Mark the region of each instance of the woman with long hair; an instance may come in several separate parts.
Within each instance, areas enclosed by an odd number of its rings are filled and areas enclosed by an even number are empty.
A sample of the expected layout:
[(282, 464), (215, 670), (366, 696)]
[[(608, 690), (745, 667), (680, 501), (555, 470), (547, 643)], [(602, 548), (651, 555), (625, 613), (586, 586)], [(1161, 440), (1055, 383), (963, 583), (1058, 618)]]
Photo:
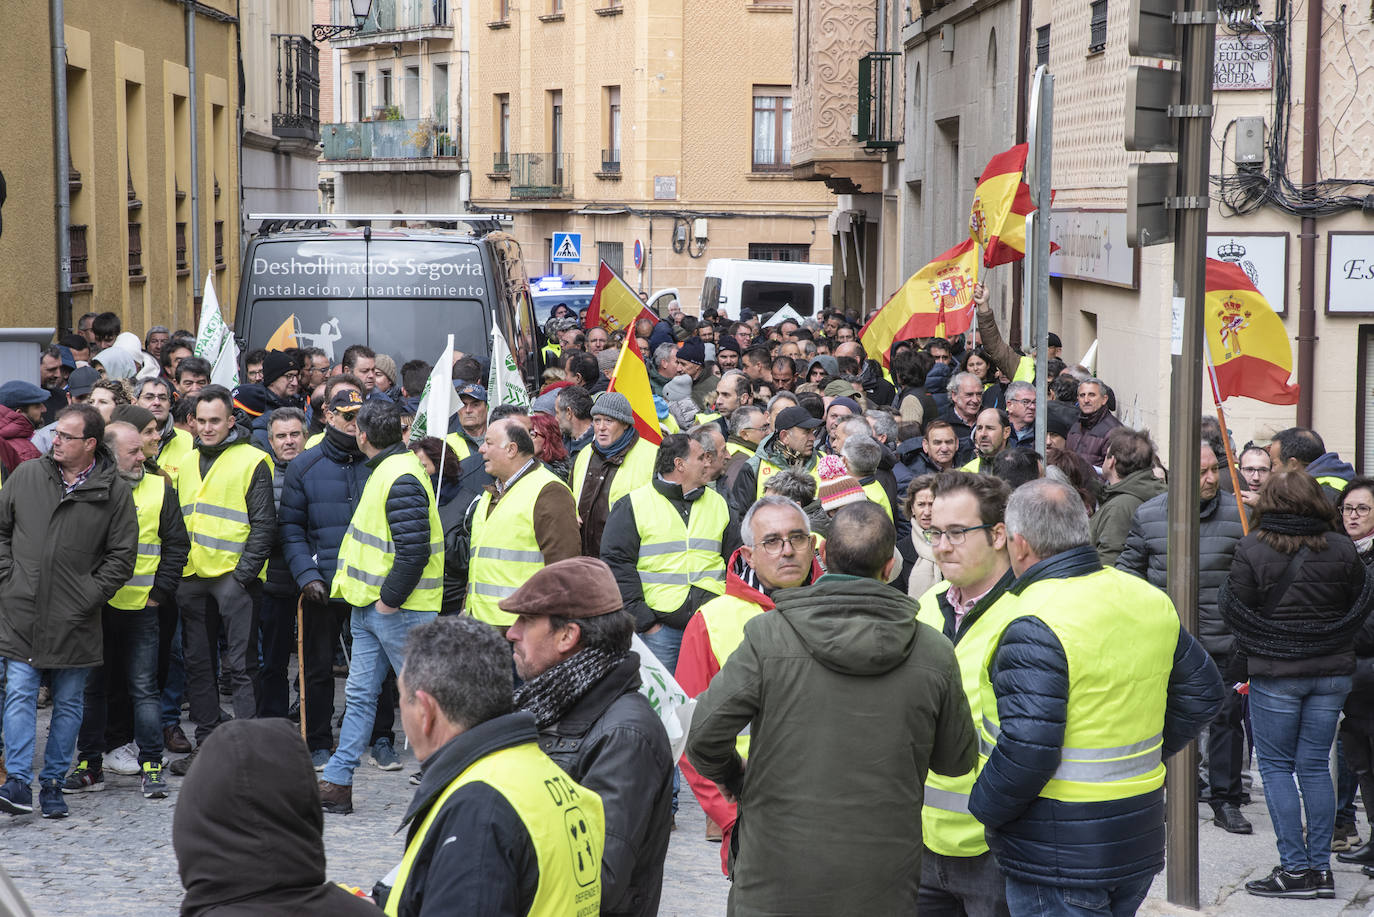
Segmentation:
[(536, 456), (552, 473), (569, 483), (572, 468), (557, 420), (551, 415), (540, 411), (530, 415), (532, 429), (531, 433), (536, 449)]
[[(1255, 505), (1255, 528), (1238, 543), (1228, 579), (1217, 595), (1221, 616), (1232, 630), (1247, 667), (1252, 733), (1269, 812), (1275, 830), (1280, 863), (1267, 877), (1246, 883), (1247, 891), (1257, 896), (1302, 898), (1335, 897), (1329, 856), (1336, 818), (1335, 795), (1327, 762), (1341, 710), (1350, 690), (1355, 669), (1354, 639), (1369, 615), (1374, 583), (1320, 485), (1306, 472), (1276, 472), (1262, 487)], [(1228, 679), (1245, 680), (1239, 671), (1227, 673)]]

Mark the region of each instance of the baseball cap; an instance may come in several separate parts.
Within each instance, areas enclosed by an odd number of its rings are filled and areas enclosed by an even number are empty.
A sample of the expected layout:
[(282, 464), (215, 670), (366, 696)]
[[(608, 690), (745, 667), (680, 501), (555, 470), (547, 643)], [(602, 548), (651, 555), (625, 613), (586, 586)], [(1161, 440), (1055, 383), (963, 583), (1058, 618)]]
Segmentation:
[(822, 421), (814, 417), (805, 408), (798, 406), (792, 406), (781, 411), (774, 422), (774, 431), (778, 432), (795, 427), (800, 427), (804, 429), (814, 429), (822, 425)]
[(456, 391), (459, 396), (466, 396), (478, 401), (484, 402), (488, 402), (488, 394), (485, 387), (475, 382), (467, 382), (462, 385), (457, 387)]
[(95, 385), (101, 378), (99, 371), (89, 366), (83, 366), (74, 370), (68, 378), (68, 392), (74, 396), (89, 395)]
[(363, 405), (363, 399), (359, 392), (351, 388), (346, 388), (336, 391), (332, 396), (328, 406), (332, 411), (348, 413), (358, 411)]

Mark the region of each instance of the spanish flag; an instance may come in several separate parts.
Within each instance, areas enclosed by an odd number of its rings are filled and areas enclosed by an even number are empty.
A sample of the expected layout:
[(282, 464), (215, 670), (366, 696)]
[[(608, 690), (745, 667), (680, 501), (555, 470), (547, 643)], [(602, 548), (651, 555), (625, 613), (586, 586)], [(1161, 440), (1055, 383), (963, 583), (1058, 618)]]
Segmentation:
[[(656, 445), (662, 442), (662, 435), (645, 362), (637, 347), (634, 334), (628, 334), (610, 379), (608, 391), (620, 392), (628, 400), (635, 417), (635, 428), (641, 437)], [(603, 271), (608, 270), (603, 262)]]
[(636, 321), (642, 317), (657, 323), (658, 319), (648, 309), (631, 287), (622, 280), (603, 260), (600, 264), (598, 280), (587, 313), (585, 328), (590, 329), (600, 324), (609, 332), (621, 329), (631, 329)]
[(993, 157), (983, 171), (976, 189), (969, 220), (969, 236), (974, 243), (983, 246), (983, 266), (991, 267), (1022, 259), (1025, 254), (1025, 217), (1036, 209), (1023, 176), (1029, 146), (1023, 143)]
[(1213, 362), (1218, 400), (1241, 396), (1277, 405), (1297, 404), (1299, 398), (1299, 386), (1288, 382), (1292, 371), (1292, 353), (1287, 332), (1282, 322), (1239, 265), (1208, 258), (1206, 266), (1204, 316), (1208, 350)]
[(869, 357), (887, 365), (890, 347), (894, 341), (925, 337), (947, 337), (964, 333), (971, 326), (974, 310), (972, 302), (973, 287), (977, 280), (978, 258), (974, 240), (968, 239), (946, 251), (911, 277), (863, 327), (859, 336)]
[(291, 313), (272, 334), (263, 348), (270, 351), (281, 351), (298, 347), (295, 330), (296, 316)]

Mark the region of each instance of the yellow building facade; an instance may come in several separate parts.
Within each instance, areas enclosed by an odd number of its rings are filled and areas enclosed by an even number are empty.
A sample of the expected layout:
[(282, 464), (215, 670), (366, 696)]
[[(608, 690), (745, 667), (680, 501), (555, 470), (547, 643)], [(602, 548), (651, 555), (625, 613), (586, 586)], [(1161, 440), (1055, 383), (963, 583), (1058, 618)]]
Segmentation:
[[(557, 273), (583, 280), (594, 279), (601, 259), (618, 268), (629, 283), (646, 291), (676, 287), (685, 308), (695, 311), (707, 262), (712, 258), (764, 258), (829, 263), (832, 243), (827, 221), (834, 200), (822, 184), (792, 180), (791, 125), (794, 36), (791, 4), (736, 0), (697, 0), (691, 3), (622, 4), (616, 0), (535, 0), (529, 4), (489, 0), (473, 7), (470, 156), (473, 206), (512, 214), (530, 273)], [(581, 233), (580, 261), (553, 264), (553, 233)], [(646, 251), (642, 270), (632, 263), (636, 240)]]
[[(129, 0), (116, 4), (90, 0), (66, 0), (65, 11), (66, 70), (70, 161), (66, 174), (72, 213), (67, 231), (71, 247), (72, 320), (89, 311), (119, 313), (125, 328), (141, 334), (153, 325), (195, 327), (190, 188), (194, 181), (199, 193), (200, 275), (210, 274), (221, 303), (233, 304), (239, 272), (239, 213), (237, 27), (233, 0), (201, 0), (196, 17), (196, 110), (192, 112), (184, 6), (162, 0)], [(0, 33), (24, 47), (0, 57), (4, 85), (23, 88), (0, 97), (0, 161), (9, 189), (0, 254), (0, 324), (50, 327), (58, 324), (58, 285), (53, 84), (48, 4), (42, 0), (13, 0), (0, 5)], [(199, 169), (191, 171), (191, 130), (199, 140)]]

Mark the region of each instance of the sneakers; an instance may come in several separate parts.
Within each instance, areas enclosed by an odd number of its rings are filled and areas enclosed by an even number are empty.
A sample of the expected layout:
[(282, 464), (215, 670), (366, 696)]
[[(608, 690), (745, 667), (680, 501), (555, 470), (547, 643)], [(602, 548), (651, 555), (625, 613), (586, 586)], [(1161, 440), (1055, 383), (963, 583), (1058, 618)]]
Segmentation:
[(136, 743), (130, 742), (108, 753), (104, 758), (104, 767), (116, 774), (128, 776), (139, 775), (141, 771), (138, 759), (138, 749)]
[(63, 792), (69, 794), (102, 791), (106, 788), (102, 765), (99, 761), (92, 767), (88, 759), (82, 759), (77, 766), (67, 777), (63, 786)]
[(383, 771), (393, 771), (402, 769), (402, 764), (394, 749), (392, 740), (383, 737), (378, 739), (371, 748), (370, 762)]
[(192, 745), (179, 724), (164, 728), (164, 749), (168, 752), (178, 754), (184, 754), (192, 751)]
[(321, 780), (319, 786), (322, 810), (326, 813), (347, 815), (353, 813), (352, 796), (352, 787)]
[(1341, 852), (1351, 850), (1361, 845), (1357, 827), (1354, 822), (1342, 821), (1336, 823), (1331, 846), (1332, 852)]
[(198, 752), (198, 748), (188, 754), (171, 762), (167, 769), (173, 776), (185, 776), (191, 767)]
[(43, 782), (40, 789), (40, 802), (41, 816), (46, 819), (53, 819), (69, 817), (69, 809), (64, 799), (62, 783), (57, 780), (49, 780)]
[(162, 765), (146, 761), (142, 766), (142, 775), (141, 780), (143, 796), (149, 799), (159, 799), (166, 798), (168, 794), (168, 787), (162, 772)]
[(1334, 877), (1331, 869), (1313, 869), (1308, 871), (1316, 888), (1316, 897), (1330, 899), (1335, 898)]
[(408, 781), (411, 786), (418, 786), (422, 783), (423, 771), (417, 771), (409, 777)]
[(330, 749), (318, 749), (311, 752), (311, 758), (313, 767), (316, 772), (321, 772), (327, 764), (332, 755)]
[(1290, 872), (1276, 866), (1266, 878), (1247, 882), (1245, 886), (1247, 892), (1253, 895), (1264, 897), (1311, 899), (1317, 897), (1318, 885), (1311, 871)]
[(20, 815), (31, 814), (33, 810), (32, 792), (29, 785), (20, 782), (17, 778), (9, 777), (0, 789), (0, 810), (10, 815)]
[(1252, 834), (1253, 829), (1251, 823), (1243, 816), (1238, 806), (1233, 803), (1225, 802), (1214, 802), (1212, 806), (1214, 814), (1213, 823), (1229, 833), (1244, 835)]

